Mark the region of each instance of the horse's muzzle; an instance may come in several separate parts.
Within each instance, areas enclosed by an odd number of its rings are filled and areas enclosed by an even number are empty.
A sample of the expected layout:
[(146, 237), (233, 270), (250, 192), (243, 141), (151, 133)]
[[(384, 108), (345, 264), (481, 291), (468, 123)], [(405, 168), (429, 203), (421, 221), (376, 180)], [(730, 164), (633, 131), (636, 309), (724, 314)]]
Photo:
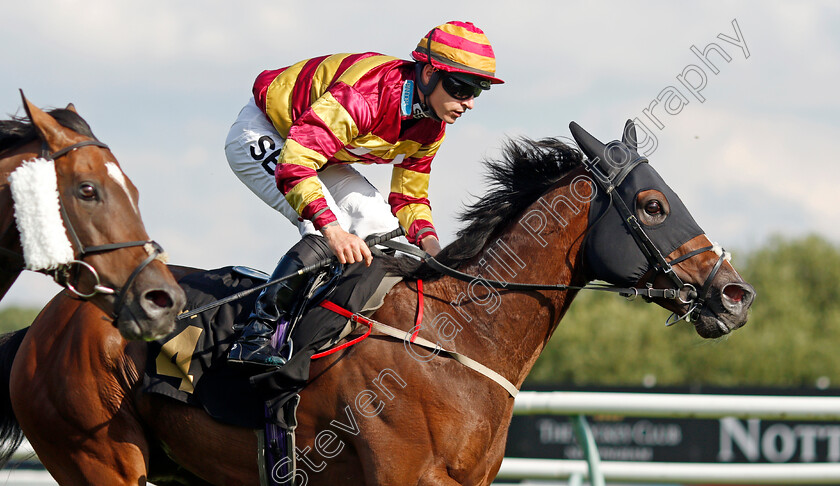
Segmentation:
[(154, 340), (166, 336), (174, 330), (174, 324), (178, 313), (183, 309), (186, 299), (184, 292), (179, 286), (162, 286), (142, 291), (139, 296), (124, 305), (115, 323), (121, 335), (127, 340)]
[(732, 331), (742, 327), (747, 323), (749, 309), (754, 301), (756, 293), (753, 287), (745, 282), (733, 282), (725, 284), (720, 290), (713, 289), (711, 297), (706, 301), (697, 318), (692, 320), (699, 335), (705, 338), (717, 338), (728, 334)]

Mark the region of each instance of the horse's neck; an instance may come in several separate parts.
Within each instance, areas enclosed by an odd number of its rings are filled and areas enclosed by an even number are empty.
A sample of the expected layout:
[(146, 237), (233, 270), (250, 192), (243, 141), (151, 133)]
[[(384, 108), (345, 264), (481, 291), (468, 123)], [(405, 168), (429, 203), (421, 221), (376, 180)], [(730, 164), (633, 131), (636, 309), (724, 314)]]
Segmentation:
[[(574, 298), (575, 291), (550, 291), (528, 292), (490, 289), (479, 280), (468, 283), (450, 283), (458, 296), (451, 307), (457, 312), (458, 321), (465, 321), (457, 342), (458, 350), (481, 359), (482, 363), (501, 373), (519, 386), (524, 380)], [(576, 197), (568, 184), (576, 174), (570, 174), (553, 190), (544, 195), (524, 212), (518, 221), (511, 222), (509, 229), (498, 237), (487, 242), (484, 248), (464, 271), (487, 279), (521, 283), (581, 285), (585, 283), (580, 256), (581, 244), (587, 227), (589, 202)]]

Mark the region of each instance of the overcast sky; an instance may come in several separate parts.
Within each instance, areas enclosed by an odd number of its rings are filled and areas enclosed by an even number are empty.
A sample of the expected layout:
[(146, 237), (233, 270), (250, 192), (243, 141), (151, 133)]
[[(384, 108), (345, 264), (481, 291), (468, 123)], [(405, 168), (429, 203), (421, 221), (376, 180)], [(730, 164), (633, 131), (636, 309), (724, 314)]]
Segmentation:
[[(494, 157), (507, 136), (569, 136), (568, 123), (573, 119), (605, 142), (619, 137), (625, 119), (636, 118), (650, 131), (648, 154), (653, 164), (682, 198), (711, 239), (737, 250), (760, 246), (771, 234), (800, 235), (815, 232), (840, 242), (840, 179), (834, 146), (840, 123), (840, 5), (836, 2), (730, 1), (726, 2), (628, 1), (445, 1), (396, 2), (344, 1), (177, 1), (36, 0), (0, 4), (1, 115), (22, 114), (18, 88), (40, 107), (62, 107), (72, 101), (100, 139), (107, 143), (141, 193), (141, 209), (148, 233), (169, 251), (171, 262), (207, 268), (239, 263), (268, 271), (298, 237), (295, 228), (252, 195), (231, 173), (222, 150), (228, 128), (247, 99), (258, 72), (329, 53), (373, 51), (405, 58), (428, 29), (450, 20), (470, 20), (485, 31), (497, 54), (497, 75), (507, 82), (477, 99), (475, 110), (448, 128), (447, 140), (433, 165), (431, 191), (435, 223), (445, 245), (459, 228), (455, 215), (484, 188), (481, 160)], [(45, 276), (24, 273), (0, 305), (43, 305), (59, 288)], [(362, 171), (386, 192), (391, 168), (373, 166)], [(692, 51), (707, 51), (706, 63)]]

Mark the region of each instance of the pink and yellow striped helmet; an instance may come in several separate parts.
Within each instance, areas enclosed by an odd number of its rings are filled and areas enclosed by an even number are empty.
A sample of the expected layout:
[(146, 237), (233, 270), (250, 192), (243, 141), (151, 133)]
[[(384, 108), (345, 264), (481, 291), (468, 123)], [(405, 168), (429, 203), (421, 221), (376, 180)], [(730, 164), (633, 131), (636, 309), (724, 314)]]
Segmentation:
[(450, 21), (431, 30), (427, 35), (422, 38), (415, 49), (411, 54), (413, 59), (419, 62), (429, 63), (435, 68), (449, 72), (458, 72), (473, 75), (488, 80), (493, 84), (500, 84), (505, 82), (495, 76), (496, 59), (492, 48), (484, 32), (470, 22)]

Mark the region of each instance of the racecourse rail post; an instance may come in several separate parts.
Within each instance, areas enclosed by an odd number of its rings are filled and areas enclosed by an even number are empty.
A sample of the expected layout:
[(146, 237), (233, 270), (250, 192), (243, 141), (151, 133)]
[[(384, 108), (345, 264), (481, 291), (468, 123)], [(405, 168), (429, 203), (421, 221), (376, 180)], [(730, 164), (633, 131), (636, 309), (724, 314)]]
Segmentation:
[(574, 415), (569, 418), (573, 425), (576, 438), (583, 452), (588, 465), (589, 475), (589, 482), (591, 486), (605, 486), (605, 479), (600, 466), (600, 458), (597, 446), (587, 420), (584, 415)]

